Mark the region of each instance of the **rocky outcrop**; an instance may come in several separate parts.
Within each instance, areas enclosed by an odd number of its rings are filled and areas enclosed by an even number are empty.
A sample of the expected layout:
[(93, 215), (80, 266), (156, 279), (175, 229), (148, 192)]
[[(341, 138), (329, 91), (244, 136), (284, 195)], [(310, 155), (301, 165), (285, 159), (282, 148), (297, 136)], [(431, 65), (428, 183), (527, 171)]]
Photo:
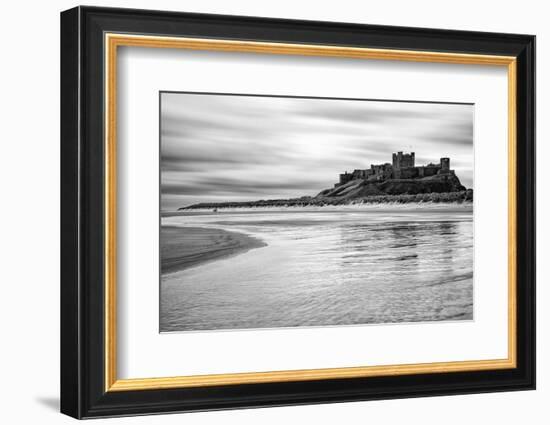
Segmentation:
[(411, 195), (431, 193), (444, 193), (461, 192), (466, 190), (456, 175), (450, 174), (446, 175), (436, 175), (424, 178), (408, 179), (390, 179), (379, 182), (363, 179), (355, 179), (331, 189), (322, 190), (315, 198), (337, 198), (350, 200), (372, 196), (389, 195)]

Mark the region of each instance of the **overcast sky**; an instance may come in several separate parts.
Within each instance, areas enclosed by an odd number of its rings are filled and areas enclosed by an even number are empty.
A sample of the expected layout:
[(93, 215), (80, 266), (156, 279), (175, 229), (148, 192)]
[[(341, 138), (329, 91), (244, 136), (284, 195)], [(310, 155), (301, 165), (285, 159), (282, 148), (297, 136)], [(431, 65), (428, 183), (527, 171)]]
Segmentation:
[(161, 93), (161, 210), (172, 210), (198, 202), (237, 201), (313, 196), (337, 182), (339, 172), (368, 168), (373, 164), (391, 162), (392, 151), (416, 152), (416, 166), (438, 161), (440, 157), (451, 157), (451, 166), (465, 187), (473, 186), (473, 105), (314, 99), (169, 93)]

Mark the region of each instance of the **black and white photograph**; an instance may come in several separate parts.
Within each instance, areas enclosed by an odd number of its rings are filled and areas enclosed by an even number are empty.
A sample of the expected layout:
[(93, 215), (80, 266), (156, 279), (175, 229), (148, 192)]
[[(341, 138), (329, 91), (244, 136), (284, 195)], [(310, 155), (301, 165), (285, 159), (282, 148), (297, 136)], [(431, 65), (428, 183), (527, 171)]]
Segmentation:
[(261, 96), (206, 93), (160, 92), (160, 217), (160, 332), (298, 327), (473, 320), (473, 134), (474, 104), (349, 99)]
[[(539, 98), (536, 87), (548, 73), (540, 43), (550, 40), (541, 6), (493, 7), (438, 8), (434, 5), (371, 3), (281, 4), (191, 2), (173, 10), (171, 5), (113, 4), (97, 6), (56, 5), (60, 14), (41, 3), (34, 14), (11, 11), (8, 26), (24, 16), (32, 25), (13, 44), (17, 65), (5, 68), (16, 75), (7, 86), (11, 114), (7, 142), (6, 168), (8, 245), (7, 269), (6, 287), (16, 290), (6, 305), (8, 417), (54, 422), (98, 418), (143, 422), (142, 415), (155, 415), (155, 422), (176, 423), (183, 414), (202, 423), (337, 423), (344, 418), (367, 417), (376, 423), (464, 424), (475, 417), (514, 425), (542, 416), (549, 393), (536, 386), (545, 377), (539, 354), (550, 347), (537, 323), (549, 323), (544, 301), (545, 264), (537, 264), (537, 252), (549, 253), (544, 209), (547, 197), (537, 195), (549, 174), (536, 161), (549, 156), (547, 143), (537, 143)], [(30, 121), (26, 86), (39, 113)], [(30, 69), (53, 62), (40, 68), (40, 78), (28, 78)], [(33, 331), (21, 339), (21, 329)]]

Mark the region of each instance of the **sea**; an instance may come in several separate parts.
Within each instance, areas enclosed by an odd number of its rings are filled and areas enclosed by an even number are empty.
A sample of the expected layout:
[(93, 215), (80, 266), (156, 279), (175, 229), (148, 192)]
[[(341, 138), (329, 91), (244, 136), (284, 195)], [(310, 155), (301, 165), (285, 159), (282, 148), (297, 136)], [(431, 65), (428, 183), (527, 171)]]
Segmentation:
[(383, 204), (352, 206), (224, 209), (199, 211), (193, 210), (162, 219), (162, 225), (212, 228), (247, 234), (265, 242), (266, 246), (183, 270), (162, 275), (160, 285), (160, 332), (168, 332), (354, 325), (473, 320), (473, 213), (471, 204)]

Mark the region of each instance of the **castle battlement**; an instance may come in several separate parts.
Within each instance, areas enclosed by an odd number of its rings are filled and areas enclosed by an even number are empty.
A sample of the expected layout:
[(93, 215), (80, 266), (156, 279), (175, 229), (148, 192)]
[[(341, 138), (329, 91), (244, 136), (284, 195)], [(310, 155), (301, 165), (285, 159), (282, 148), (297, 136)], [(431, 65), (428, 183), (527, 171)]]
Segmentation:
[(454, 175), (454, 170), (450, 170), (450, 158), (446, 157), (440, 158), (439, 164), (430, 163), (423, 166), (415, 166), (415, 152), (405, 153), (401, 151), (392, 154), (392, 163), (376, 164), (371, 164), (369, 169), (357, 169), (350, 173), (346, 172), (339, 175), (339, 183), (335, 184), (335, 188), (354, 180), (361, 179), (371, 181), (382, 181), (396, 179), (414, 179), (447, 174)]

